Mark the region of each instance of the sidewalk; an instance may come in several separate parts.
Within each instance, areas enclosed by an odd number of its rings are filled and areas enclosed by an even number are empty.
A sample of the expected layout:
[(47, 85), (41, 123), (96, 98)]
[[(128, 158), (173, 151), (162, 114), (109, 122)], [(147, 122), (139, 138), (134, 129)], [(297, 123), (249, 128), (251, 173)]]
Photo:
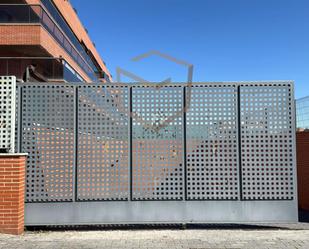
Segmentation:
[(81, 249), (104, 248), (108, 249), (125, 248), (164, 248), (168, 249), (177, 248), (199, 249), (244, 248), (277, 248), (283, 249), (287, 248), (300, 249), (309, 249), (309, 223), (292, 224), (280, 225), (280, 228), (263, 226), (259, 227), (255, 226), (245, 226), (227, 227), (198, 226), (184, 230), (176, 229), (122, 229), (114, 230), (103, 228), (96, 230), (80, 231), (66, 231), (62, 230), (38, 232), (28, 231), (22, 236), (0, 235), (0, 249), (20, 248), (39, 249), (43, 248), (52, 249), (68, 248), (71, 249)]

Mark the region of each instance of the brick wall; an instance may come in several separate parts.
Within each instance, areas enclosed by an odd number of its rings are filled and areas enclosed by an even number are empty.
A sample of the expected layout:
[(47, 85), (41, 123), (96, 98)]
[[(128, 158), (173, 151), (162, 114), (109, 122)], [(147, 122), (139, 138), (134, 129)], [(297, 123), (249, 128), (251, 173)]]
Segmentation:
[(297, 150), (297, 165), (298, 185), (298, 189), (299, 207), (302, 209), (308, 210), (309, 212), (309, 132), (297, 132), (296, 136)]
[(24, 229), (24, 197), (25, 181), (25, 177), (26, 155), (22, 154), (0, 154), (0, 232), (18, 235), (23, 233)]
[(41, 36), (40, 29), (41, 31), (41, 26), (39, 25), (1, 25), (0, 28), (0, 35), (1, 39), (0, 41), (0, 45), (35, 45), (40, 44)]

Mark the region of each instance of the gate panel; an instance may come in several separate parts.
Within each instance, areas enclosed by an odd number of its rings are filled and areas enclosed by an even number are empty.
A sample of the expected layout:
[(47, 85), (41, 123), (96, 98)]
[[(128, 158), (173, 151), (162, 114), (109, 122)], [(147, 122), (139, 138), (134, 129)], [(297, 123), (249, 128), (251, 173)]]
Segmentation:
[[(291, 82), (234, 82), (230, 83), (198, 83), (188, 87), (182, 84), (161, 86), (157, 88), (139, 84), (127, 85), (115, 83), (101, 85), (97, 84), (18, 83), (17, 127), (18, 151), (29, 153), (27, 169), (25, 219), (25, 225), (50, 225), (128, 223), (145, 223), (266, 222), (288, 222), (297, 220), (297, 213), (295, 149), (295, 135), (293, 89)], [(183, 106), (190, 107), (183, 113)]]
[(127, 200), (129, 195), (128, 186), (129, 182), (128, 173), (128, 109), (128, 88), (123, 86), (111, 87), (113, 86), (78, 86), (78, 145), (77, 188), (77, 200)]
[(32, 202), (71, 201), (73, 198), (73, 170), (74, 148), (74, 104), (73, 87), (68, 86), (46, 85), (29, 85), (22, 88), (22, 106), (22, 151), (27, 152), (28, 156), (26, 176), (26, 202)]
[(261, 84), (254, 86), (240, 86), (241, 116), (241, 147), (242, 169), (242, 192), (244, 200), (292, 200), (295, 193), (294, 188), (293, 149), (293, 140), (295, 136), (292, 123), (294, 120), (292, 108), (292, 103), (293, 99), (290, 84), (282, 85)]
[(226, 86), (212, 84), (211, 86), (203, 85), (196, 85), (187, 90), (186, 99), (190, 105), (186, 115), (187, 147), (187, 200), (232, 200), (238, 199), (239, 193), (239, 185), (237, 133), (237, 89), (234, 85)]
[(133, 176), (132, 191), (132, 196), (134, 200), (181, 200), (183, 196), (183, 129), (182, 110), (183, 104), (183, 87), (162, 87), (158, 89), (151, 87), (138, 87), (133, 87), (132, 102), (133, 119), (132, 134), (132, 144), (133, 161), (132, 172)]

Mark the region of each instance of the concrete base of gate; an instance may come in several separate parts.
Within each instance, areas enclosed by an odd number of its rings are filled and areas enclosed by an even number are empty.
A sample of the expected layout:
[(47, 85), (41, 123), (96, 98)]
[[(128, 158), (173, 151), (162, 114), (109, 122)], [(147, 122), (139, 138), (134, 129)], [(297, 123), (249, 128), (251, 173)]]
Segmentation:
[(79, 202), (57, 203), (26, 203), (25, 208), (25, 225), (29, 226), (36, 225), (64, 225), (109, 224), (134, 224), (143, 223), (147, 224), (156, 223), (236, 223), (259, 222), (294, 222), (298, 221), (298, 216), (297, 205), (295, 201), (133, 201), (125, 202), (111, 201), (109, 202)]

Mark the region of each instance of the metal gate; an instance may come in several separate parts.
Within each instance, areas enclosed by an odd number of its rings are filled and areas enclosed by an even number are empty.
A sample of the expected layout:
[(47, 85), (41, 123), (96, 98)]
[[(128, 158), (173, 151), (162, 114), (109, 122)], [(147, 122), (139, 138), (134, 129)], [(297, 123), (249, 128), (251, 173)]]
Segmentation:
[(184, 84), (172, 84), (159, 87), (144, 86), (137, 84), (127, 85), (118, 83), (106, 84), (87, 84), (25, 83), (17, 85), (17, 151), (29, 153), (27, 168), (25, 225), (70, 224), (138, 223), (263, 222), (297, 221), (297, 217), (294, 98), (292, 82), (232, 82), (228, 83), (198, 83), (188, 86)]

